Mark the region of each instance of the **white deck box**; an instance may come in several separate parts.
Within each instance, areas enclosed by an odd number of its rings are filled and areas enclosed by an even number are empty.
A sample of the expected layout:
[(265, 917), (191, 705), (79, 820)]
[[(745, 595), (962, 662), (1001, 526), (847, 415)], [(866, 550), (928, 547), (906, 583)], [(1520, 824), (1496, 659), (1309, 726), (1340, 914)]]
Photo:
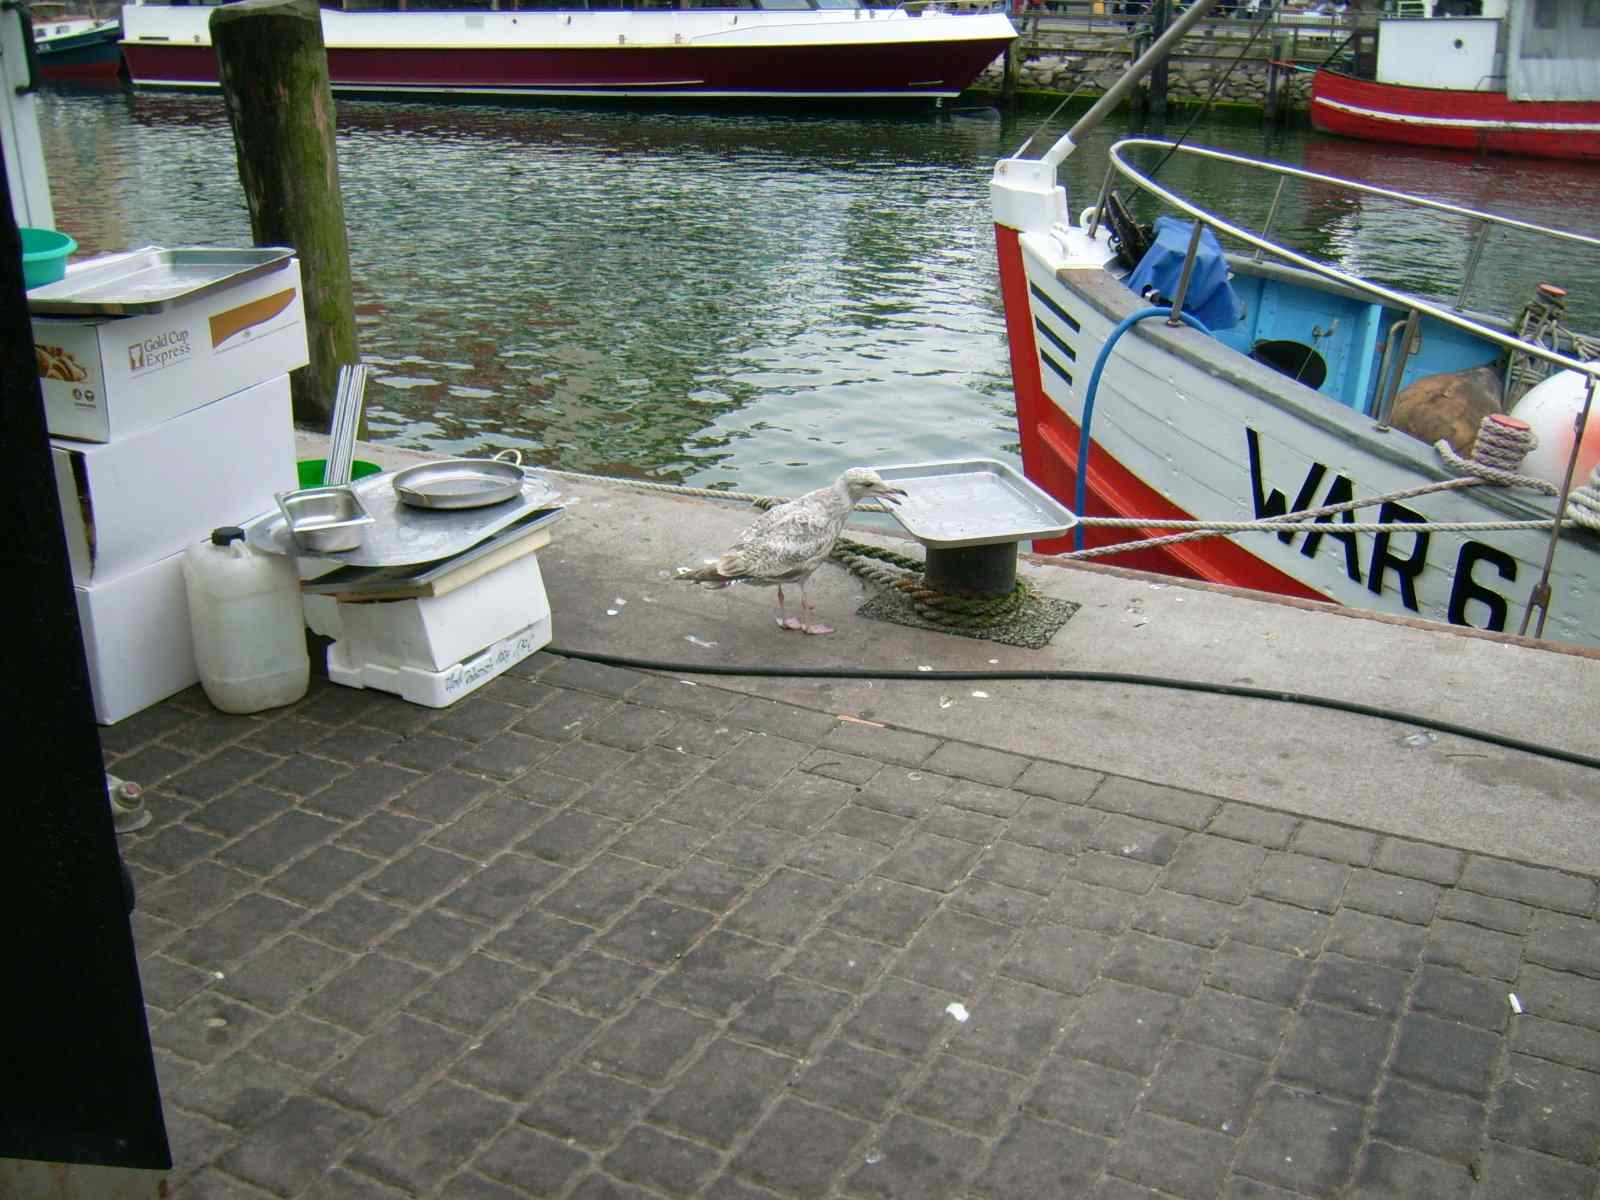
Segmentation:
[(486, 648), (549, 616), (549, 608), (536, 554), (529, 553), (442, 596), (367, 602), (340, 601), (337, 612), (342, 662), (352, 665), (376, 665), (437, 673), (452, 668)]
[(349, 657), (345, 640), (329, 646), (327, 661), (328, 676), (331, 681), (347, 686), (391, 692), (412, 703), (435, 708), (446, 707), (481, 687), (550, 642), (551, 636), (551, 619), (548, 614), (529, 626), (440, 671), (427, 671), (416, 667), (357, 661)]
[(97, 720), (102, 724), (112, 724), (199, 682), (194, 657), (180, 551), (121, 576), (74, 588)]
[(297, 488), (296, 455), (288, 375), (280, 375), (108, 444), (52, 438), (52, 454), (74, 584), (84, 585), (116, 577), (180, 551), (222, 525), (238, 524), (275, 507), (274, 492)]
[[(48, 428), (51, 435), (97, 442), (110, 442), (307, 364), (308, 360), (303, 297), (298, 260), (290, 257), (282, 268), (147, 315), (117, 317), (34, 316), (32, 326)], [(102, 260), (91, 260), (73, 267), (79, 270)]]

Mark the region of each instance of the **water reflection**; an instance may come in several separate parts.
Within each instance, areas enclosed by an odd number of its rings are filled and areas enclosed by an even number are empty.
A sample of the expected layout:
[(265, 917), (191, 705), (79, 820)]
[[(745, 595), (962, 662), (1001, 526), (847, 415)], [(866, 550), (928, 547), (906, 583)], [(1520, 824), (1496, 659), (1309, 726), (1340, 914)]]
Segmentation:
[[(531, 462), (765, 491), (798, 491), (852, 463), (991, 456), (1016, 463), (1016, 435), (987, 201), (989, 168), (1032, 132), (1037, 116), (825, 116), (386, 103), (339, 101), (339, 151), (362, 352), (375, 371), (367, 395), (373, 435), (392, 443), (477, 454), (517, 445)], [(250, 232), (225, 113), (217, 97), (56, 91), (41, 98), (41, 123), (58, 221), (88, 254), (146, 244), (249, 244)], [(1268, 141), (1254, 126), (1216, 121), (1191, 132), (1194, 141), (1250, 153), (1358, 155), (1337, 168), (1403, 188), (1409, 164), (1420, 159), (1413, 187), (1473, 204), (1497, 187), (1546, 219), (1566, 219), (1595, 193), (1593, 173), (1564, 180), (1502, 160), (1452, 165), (1289, 133)], [(1367, 204), (1307, 203), (1291, 216), (1330, 255), (1366, 254)], [(1269, 196), (1215, 170), (1184, 178), (1175, 159), (1171, 182), (1207, 200), (1264, 215)], [(1456, 233), (1413, 231), (1382, 252), (1431, 285)], [(1119, 130), (1092, 137), (1063, 167), (1075, 209), (1091, 202), (1100, 185), (1104, 146)], [(1045, 145), (1070, 123), (1063, 117), (1038, 134)]]

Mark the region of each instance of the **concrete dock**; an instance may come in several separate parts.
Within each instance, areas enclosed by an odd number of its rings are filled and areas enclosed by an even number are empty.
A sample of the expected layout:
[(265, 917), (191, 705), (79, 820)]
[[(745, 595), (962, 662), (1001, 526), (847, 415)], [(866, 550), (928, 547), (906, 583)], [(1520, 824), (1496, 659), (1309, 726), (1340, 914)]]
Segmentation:
[[(814, 638), (776, 628), (770, 590), (700, 590), (672, 576), (720, 550), (755, 514), (749, 507), (557, 476), (567, 512), (539, 557), (560, 649), (695, 666), (853, 668), (859, 678), (711, 676), (539, 654), (440, 711), (318, 680), (300, 704), (246, 718), (219, 715), (196, 688), (102, 732), (110, 771), (143, 784), (153, 823), (120, 841), (138, 888), (135, 931), (181, 1197), (609, 1198), (982, 1197), (986, 1200), (1344, 1197), (1600, 1198), (1600, 771), (1559, 757), (1600, 755), (1600, 656), (1258, 598), (1107, 568), (1023, 562), (1038, 594), (1080, 606), (1041, 651), (857, 616), (872, 587), (830, 564), (808, 590), (836, 634)], [(1091, 671), (1147, 676), (1162, 686), (1065, 680), (882, 680), (873, 671)], [(1399, 719), (1191, 690), (1182, 681), (1260, 688), (1379, 708)], [(1425, 719), (1551, 748), (1542, 755), (1428, 727)], [(851, 535), (917, 553), (880, 520)], [(364, 446), (359, 455), (394, 467), (413, 457)]]

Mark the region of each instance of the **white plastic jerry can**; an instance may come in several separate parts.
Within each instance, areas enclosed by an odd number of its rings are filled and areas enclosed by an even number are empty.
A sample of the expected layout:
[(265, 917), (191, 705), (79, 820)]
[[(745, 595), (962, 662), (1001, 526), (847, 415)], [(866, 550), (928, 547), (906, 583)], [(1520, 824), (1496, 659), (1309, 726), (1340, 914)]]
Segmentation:
[(292, 703), (305, 695), (310, 681), (299, 576), (292, 556), (259, 552), (249, 546), (240, 527), (227, 526), (215, 529), (208, 540), (186, 549), (183, 566), (197, 670), (205, 693), (216, 708), (229, 713), (252, 713)]

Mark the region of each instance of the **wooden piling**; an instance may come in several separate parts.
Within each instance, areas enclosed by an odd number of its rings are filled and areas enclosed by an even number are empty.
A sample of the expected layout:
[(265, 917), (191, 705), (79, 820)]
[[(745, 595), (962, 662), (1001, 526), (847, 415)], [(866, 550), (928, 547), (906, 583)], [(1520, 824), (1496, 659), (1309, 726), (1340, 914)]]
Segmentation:
[[(1169, 85), (1169, 60), (1164, 57), (1151, 69), (1148, 82), (1149, 94), (1149, 115), (1156, 120), (1164, 119), (1167, 112)], [(1153, 0), (1151, 7), (1151, 36), (1152, 40), (1160, 37), (1168, 27), (1170, 16), (1170, 0)]]
[(1266, 94), (1264, 100), (1264, 120), (1270, 124), (1279, 124), (1283, 118), (1281, 93), (1283, 88), (1285, 69), (1282, 65), (1286, 60), (1287, 47), (1284, 35), (1280, 32), (1274, 34), (1266, 74)]
[(316, 0), (242, 0), (215, 9), (209, 24), (256, 244), (293, 246), (299, 256), (304, 292), (310, 366), (291, 374), (294, 419), (322, 429), (328, 426), (340, 367), (358, 360), (347, 238), (335, 147), (335, 111)]

